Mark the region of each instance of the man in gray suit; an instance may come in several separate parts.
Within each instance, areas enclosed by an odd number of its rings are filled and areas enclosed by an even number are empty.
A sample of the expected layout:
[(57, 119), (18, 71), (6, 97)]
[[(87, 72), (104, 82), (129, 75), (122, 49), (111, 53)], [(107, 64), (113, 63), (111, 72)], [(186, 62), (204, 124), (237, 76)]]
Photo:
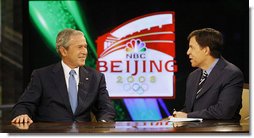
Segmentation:
[(189, 47), (187, 53), (189, 57), (192, 67), (199, 67), (189, 75), (187, 80), (186, 89), (185, 107), (181, 111), (172, 113), (174, 117), (186, 118), (220, 119), (224, 119), (239, 120), (242, 118), (239, 113), (242, 106), (242, 93), (244, 80), (243, 75), (239, 68), (224, 59), (221, 55), (222, 48), (223, 44), (223, 39), (222, 34), (218, 31), (214, 29), (210, 28), (203, 28), (205, 29), (196, 30), (190, 33), (188, 37), (189, 43)]
[(103, 74), (91, 68), (84, 66), (87, 55), (87, 44), (84, 35), (81, 31), (70, 29), (65, 29), (58, 34), (56, 42), (56, 48), (62, 60), (55, 64), (35, 70), (33, 72), (31, 76), (31, 81), (23, 94), (13, 109), (12, 116), (12, 123), (31, 123), (35, 121), (62, 122), (84, 122), (91, 121), (91, 113), (92, 111), (98, 121), (114, 121), (115, 111), (112, 103), (109, 98), (108, 92), (106, 86), (105, 78)]

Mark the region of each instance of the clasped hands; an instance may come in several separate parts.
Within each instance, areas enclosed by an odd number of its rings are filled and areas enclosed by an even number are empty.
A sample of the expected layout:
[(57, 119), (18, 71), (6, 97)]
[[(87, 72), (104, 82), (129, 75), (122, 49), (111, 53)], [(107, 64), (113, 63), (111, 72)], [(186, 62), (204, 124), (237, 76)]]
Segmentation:
[(25, 130), (29, 129), (29, 127), (33, 122), (33, 121), (27, 114), (23, 114), (21, 115), (20, 115), (16, 117), (11, 121), (12, 125), (16, 126), (18, 129)]

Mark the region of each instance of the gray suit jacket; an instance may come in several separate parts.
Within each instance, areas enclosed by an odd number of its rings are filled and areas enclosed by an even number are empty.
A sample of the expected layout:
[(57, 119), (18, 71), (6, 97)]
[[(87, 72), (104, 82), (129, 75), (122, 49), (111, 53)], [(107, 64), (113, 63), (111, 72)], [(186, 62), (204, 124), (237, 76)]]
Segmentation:
[(64, 76), (63, 68), (60, 61), (59, 63), (52, 65), (39, 69), (33, 71), (30, 82), (25, 91), (17, 103), (13, 108), (12, 117), (13, 118), (21, 114), (27, 114), (35, 121), (50, 121), (59, 122), (67, 121), (65, 122), (78, 121), (91, 121), (90, 112), (93, 112), (97, 120), (113, 121), (115, 116), (115, 111), (112, 103), (109, 98), (108, 92), (106, 88), (106, 84), (104, 75), (93, 69), (88, 67), (80, 67), (79, 71), (80, 79), (78, 90), (78, 106), (75, 113), (73, 115), (68, 97), (68, 93)]
[(243, 75), (239, 68), (225, 60), (225, 59), (221, 57), (209, 75), (203, 86), (203, 87), (197, 98), (196, 93), (198, 88), (198, 84), (200, 79), (202, 70), (201, 69), (197, 69), (190, 74), (187, 80), (186, 89), (185, 108), (181, 111), (187, 112), (189, 117), (196, 117), (206, 119), (227, 119), (240, 120), (241, 117), (239, 113), (242, 106), (242, 93), (244, 80)]

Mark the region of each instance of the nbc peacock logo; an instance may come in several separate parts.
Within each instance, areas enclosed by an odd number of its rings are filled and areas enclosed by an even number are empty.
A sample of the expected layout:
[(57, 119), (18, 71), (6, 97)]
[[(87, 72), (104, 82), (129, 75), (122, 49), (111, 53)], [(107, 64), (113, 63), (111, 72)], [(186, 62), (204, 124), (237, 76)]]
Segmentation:
[(130, 53), (133, 52), (145, 52), (147, 48), (146, 49), (146, 44), (139, 39), (132, 39), (132, 40), (126, 43), (126, 49), (125, 47), (126, 52)]

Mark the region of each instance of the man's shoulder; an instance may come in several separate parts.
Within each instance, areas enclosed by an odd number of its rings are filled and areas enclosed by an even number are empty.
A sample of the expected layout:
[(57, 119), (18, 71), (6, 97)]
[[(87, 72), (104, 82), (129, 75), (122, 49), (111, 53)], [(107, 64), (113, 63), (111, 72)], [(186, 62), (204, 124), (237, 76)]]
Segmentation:
[(55, 63), (50, 65), (35, 69), (34, 72), (46, 72), (51, 71), (55, 69), (60, 69), (61, 67), (61, 63), (59, 62), (57, 63)]
[(81, 69), (82, 69), (89, 73), (98, 74), (102, 74), (100, 72), (93, 68), (88, 66), (82, 66)]
[(224, 59), (223, 60), (225, 63), (225, 69), (224, 67), (225, 72), (232, 73), (238, 73), (242, 74), (242, 72), (237, 66), (230, 62)]

